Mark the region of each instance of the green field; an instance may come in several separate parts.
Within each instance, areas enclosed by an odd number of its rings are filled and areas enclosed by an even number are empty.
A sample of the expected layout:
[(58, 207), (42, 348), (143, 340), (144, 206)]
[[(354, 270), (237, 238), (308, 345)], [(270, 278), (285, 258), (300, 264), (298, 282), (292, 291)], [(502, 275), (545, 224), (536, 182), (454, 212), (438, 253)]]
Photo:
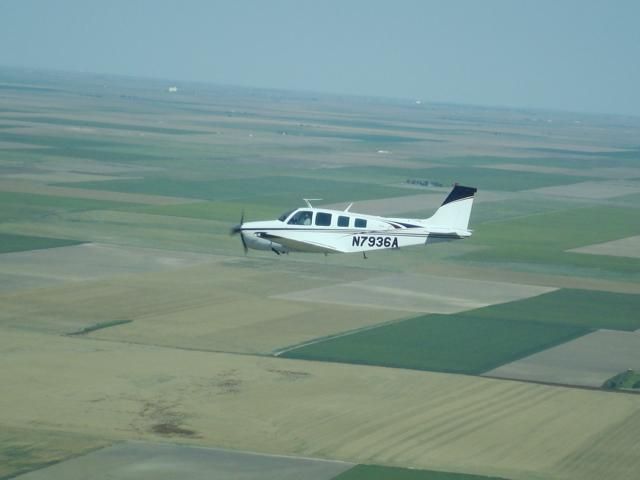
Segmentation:
[(507, 363), (570, 340), (596, 329), (637, 330), (640, 326), (640, 295), (570, 289), (562, 289), (534, 297), (449, 315), (426, 315), (362, 331), (326, 339), (286, 351), (283, 357), (387, 366), (393, 367), (474, 374), (480, 374)]
[(571, 289), (562, 289), (527, 299), (482, 308), (464, 313), (465, 316), (482, 319), (498, 319), (511, 322), (534, 322), (539, 321), (552, 324), (573, 326), (594, 329), (607, 329), (632, 331), (640, 328), (640, 295), (627, 294), (611, 292)]
[(180, 251), (238, 253), (239, 240), (229, 237), (229, 228), (240, 220), (241, 209), (229, 213), (229, 217), (235, 216), (233, 222), (217, 222), (169, 216), (142, 214), (126, 211), (104, 210), (93, 210), (85, 212), (70, 212), (38, 220), (5, 222), (0, 224), (0, 230), (6, 233), (15, 232), (24, 235), (65, 238), (80, 241), (86, 241), (165, 249)]
[[(573, 206), (562, 200), (550, 199), (541, 199), (534, 201), (527, 199), (523, 199), (516, 196), (506, 201), (500, 201), (483, 203), (479, 203), (473, 207), (472, 226), (474, 230), (478, 229), (487, 231), (491, 231), (491, 224), (495, 222), (504, 222), (520, 218), (525, 218), (534, 217), (538, 215), (568, 210), (572, 210)], [(480, 225), (485, 223), (489, 225)]]
[(475, 475), (423, 470), (392, 467), (388, 467), (373, 465), (357, 465), (357, 466), (337, 476), (332, 480), (497, 480), (499, 477), (490, 477)]
[(629, 389), (640, 390), (640, 372), (632, 370), (626, 370), (628, 371), (619, 374), (605, 381), (602, 386), (603, 389), (612, 390)]
[(53, 215), (65, 212), (73, 212), (93, 210), (114, 209), (132, 207), (134, 204), (122, 202), (115, 202), (82, 198), (67, 197), (15, 192), (4, 192), (0, 191), (0, 203), (2, 207), (0, 210), (0, 223), (5, 222), (19, 220), (41, 220)]
[(240, 220), (242, 212), (245, 212), (246, 221), (261, 219), (275, 218), (283, 213), (282, 208), (265, 204), (250, 203), (241, 201), (233, 202), (217, 202), (197, 202), (175, 205), (136, 207), (130, 209), (141, 213), (145, 213), (159, 215), (223, 221), (232, 225)]
[(44, 249), (60, 247), (80, 244), (83, 242), (65, 239), (30, 236), (2, 233), (0, 233), (0, 254), (4, 253)]
[[(338, 177), (359, 180), (364, 180), (374, 183), (400, 183), (410, 179), (435, 181), (447, 186), (457, 183), (476, 186), (479, 190), (515, 191), (581, 182), (589, 180), (585, 177), (581, 177), (577, 169), (575, 175), (569, 175), (503, 170), (498, 169), (480, 168), (472, 165), (482, 164), (472, 157), (464, 160), (472, 164), (466, 164), (459, 160), (463, 164), (423, 168), (382, 167), (378, 166), (366, 167), (347, 167), (334, 170), (330, 169), (318, 172), (316, 175), (333, 178)], [(502, 163), (504, 159), (491, 158), (492, 163)]]
[(555, 325), (532, 321), (514, 321), (492, 318), (475, 318), (472, 314), (427, 315), (321, 341), (287, 351), (282, 355), (291, 358), (386, 366), (391, 367), (473, 374), (479, 374), (514, 360), (588, 333), (588, 329), (575, 326)]
[(110, 122), (102, 122), (98, 121), (70, 119), (55, 117), (33, 116), (24, 115), (17, 118), (21, 121), (24, 121), (37, 124), (58, 125), (77, 127), (132, 131), (173, 135), (176, 134), (181, 135), (203, 133), (197, 130), (177, 129), (162, 127), (152, 127), (144, 125), (135, 125)]
[(438, 167), (419, 170), (420, 176), (416, 177), (437, 181), (445, 185), (450, 185), (456, 182), (465, 185), (472, 185), (482, 190), (517, 191), (548, 186), (576, 183), (587, 180), (583, 177), (576, 176), (529, 172), (513, 171), (464, 166), (460, 167)]
[(211, 181), (183, 180), (175, 180), (163, 178), (154, 178), (142, 180), (112, 180), (108, 181), (75, 183), (72, 185), (81, 188), (161, 195), (221, 201), (244, 201), (284, 207), (299, 204), (302, 198), (320, 198), (329, 203), (334, 202), (399, 196), (413, 194), (412, 190), (354, 182), (347, 182), (284, 176), (269, 176)]
[(640, 259), (609, 256), (598, 256), (567, 252), (570, 249), (627, 237), (640, 234), (640, 209), (634, 208), (596, 206), (594, 207), (571, 208), (501, 221), (478, 224), (475, 229), (474, 242), (487, 248), (472, 252), (460, 257), (461, 261), (483, 262), (510, 268), (565, 274), (600, 277), (604, 276), (634, 279), (640, 278)]
[(541, 154), (551, 154), (551, 156), (539, 161), (541, 165), (558, 167), (585, 168), (601, 167), (603, 168), (636, 166), (640, 160), (640, 151), (636, 145), (626, 150), (622, 151), (588, 152), (579, 151), (568, 149), (532, 148), (525, 149), (530, 153), (537, 156)]

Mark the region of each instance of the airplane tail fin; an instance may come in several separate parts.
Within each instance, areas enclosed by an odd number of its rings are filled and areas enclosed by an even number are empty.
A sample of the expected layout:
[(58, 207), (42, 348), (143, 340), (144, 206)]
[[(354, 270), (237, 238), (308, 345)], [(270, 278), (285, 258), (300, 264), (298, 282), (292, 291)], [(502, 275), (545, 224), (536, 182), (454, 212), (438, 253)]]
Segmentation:
[(475, 193), (478, 189), (471, 187), (461, 186), (456, 184), (442, 204), (434, 214), (423, 222), (426, 227), (434, 227), (449, 228), (456, 231), (464, 231), (468, 230), (468, 225)]

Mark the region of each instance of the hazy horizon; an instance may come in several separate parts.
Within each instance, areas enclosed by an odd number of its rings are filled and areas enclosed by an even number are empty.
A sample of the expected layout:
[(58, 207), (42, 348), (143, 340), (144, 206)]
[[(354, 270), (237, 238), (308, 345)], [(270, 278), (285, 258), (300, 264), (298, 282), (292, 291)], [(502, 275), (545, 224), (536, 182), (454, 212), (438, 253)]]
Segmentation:
[(617, 114), (640, 116), (640, 61), (640, 34), (634, 22), (640, 12), (640, 4), (626, 0), (612, 4), (599, 1), (576, 1), (521, 3), (498, 0), (479, 2), (460, 0), (451, 2), (403, 0), (392, 4), (377, 1), (321, 2), (282, 0), (270, 2), (249, 1), (225, 2), (187, 1), (179, 5), (173, 2), (140, 0), (130, 2), (114, 1), (107, 4), (67, 0), (53, 3), (39, 0), (11, 1), (0, 3), (0, 41), (7, 47), (0, 52), (0, 66), (60, 70), (308, 92), (421, 100), (427, 102)]

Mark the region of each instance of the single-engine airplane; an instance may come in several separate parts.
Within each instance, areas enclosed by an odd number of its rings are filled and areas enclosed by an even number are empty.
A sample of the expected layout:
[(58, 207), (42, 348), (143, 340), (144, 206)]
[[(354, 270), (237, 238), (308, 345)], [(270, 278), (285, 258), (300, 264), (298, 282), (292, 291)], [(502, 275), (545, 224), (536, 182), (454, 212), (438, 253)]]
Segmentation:
[(307, 206), (286, 212), (276, 220), (244, 222), (244, 212), (239, 223), (230, 230), (232, 235), (239, 234), (246, 255), (249, 248), (260, 250), (270, 250), (279, 255), (288, 252), (333, 253), (345, 253), (362, 252), (366, 259), (366, 251), (398, 248), (467, 238), (473, 234), (468, 228), (469, 220), (476, 188), (461, 186), (456, 184), (442, 204), (430, 218), (422, 219), (389, 218), (355, 213), (350, 211), (352, 204), (342, 211), (313, 207), (309, 200), (305, 200)]

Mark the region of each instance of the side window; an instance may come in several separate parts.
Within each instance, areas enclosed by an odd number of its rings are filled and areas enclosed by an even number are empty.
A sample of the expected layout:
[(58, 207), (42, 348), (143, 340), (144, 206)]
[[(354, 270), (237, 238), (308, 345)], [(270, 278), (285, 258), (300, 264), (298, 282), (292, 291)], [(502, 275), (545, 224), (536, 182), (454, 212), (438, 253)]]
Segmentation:
[(320, 226), (329, 226), (331, 225), (331, 221), (332, 215), (328, 213), (318, 212), (316, 215), (315, 221), (315, 225)]
[(345, 216), (339, 216), (338, 219), (338, 226), (341, 227), (349, 227), (349, 217)]
[(358, 228), (366, 228), (367, 224), (367, 220), (363, 219), (355, 219), (355, 227)]
[(292, 217), (288, 222), (288, 224), (295, 225), (311, 225), (312, 213), (311, 211), (300, 211), (295, 214)]

